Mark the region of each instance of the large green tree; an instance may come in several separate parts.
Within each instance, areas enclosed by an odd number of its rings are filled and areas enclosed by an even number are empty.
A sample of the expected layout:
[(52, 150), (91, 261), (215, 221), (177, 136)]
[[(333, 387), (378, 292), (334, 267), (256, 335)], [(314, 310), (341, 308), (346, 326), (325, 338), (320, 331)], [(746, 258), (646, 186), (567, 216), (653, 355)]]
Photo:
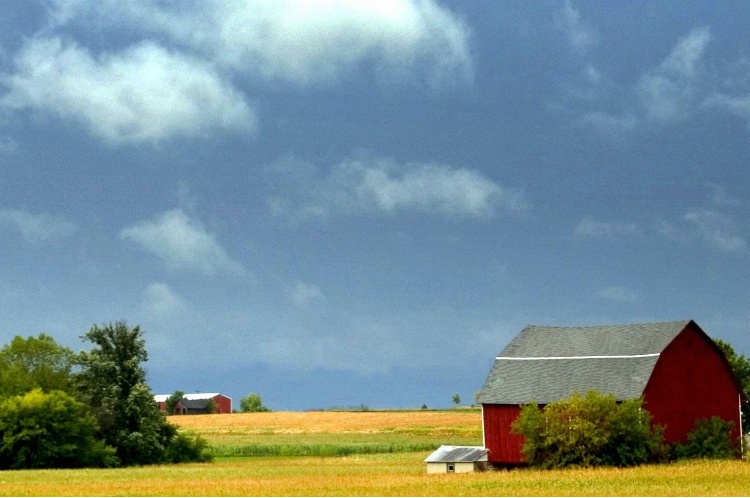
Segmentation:
[(744, 355), (738, 354), (729, 343), (719, 339), (713, 340), (723, 352), (732, 367), (744, 393), (745, 400), (742, 405), (742, 428), (746, 433), (750, 428), (750, 413), (749, 399), (750, 391), (750, 361)]
[(114, 447), (123, 465), (146, 464), (163, 461), (167, 450), (176, 433), (176, 428), (167, 422), (154, 401), (152, 392), (146, 383), (146, 372), (142, 365), (148, 357), (141, 331), (138, 326), (130, 328), (124, 321), (99, 327), (95, 325), (81, 338), (92, 343), (93, 349), (79, 354), (78, 362), (83, 369), (77, 376), (77, 385), (81, 397), (91, 408), (98, 422), (102, 436), (106, 443)]
[(72, 394), (73, 390), (71, 375), (75, 360), (75, 354), (68, 348), (58, 345), (52, 337), (43, 333), (36, 337), (25, 338), (17, 336), (0, 350), (0, 397), (5, 397), (25, 394), (33, 389), (38, 388), (45, 392), (59, 390)]

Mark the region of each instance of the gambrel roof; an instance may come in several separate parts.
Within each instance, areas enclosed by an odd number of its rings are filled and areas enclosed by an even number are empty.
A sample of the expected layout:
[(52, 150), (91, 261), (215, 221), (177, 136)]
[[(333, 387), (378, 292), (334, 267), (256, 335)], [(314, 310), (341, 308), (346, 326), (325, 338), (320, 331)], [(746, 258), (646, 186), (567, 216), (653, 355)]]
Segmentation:
[(588, 327), (562, 327), (528, 326), (508, 344), (496, 359), (477, 400), (481, 404), (501, 404), (518, 405), (533, 402), (544, 404), (568, 397), (575, 391), (584, 394), (590, 390), (613, 394), (620, 400), (636, 398), (642, 395), (660, 354), (673, 339), (689, 325), (691, 321)]

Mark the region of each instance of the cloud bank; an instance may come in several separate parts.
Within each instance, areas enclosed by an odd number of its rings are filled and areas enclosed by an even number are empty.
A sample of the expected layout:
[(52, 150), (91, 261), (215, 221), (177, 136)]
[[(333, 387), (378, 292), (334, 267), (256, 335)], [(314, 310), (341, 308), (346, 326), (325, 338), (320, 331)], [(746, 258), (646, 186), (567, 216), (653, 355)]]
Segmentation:
[(343, 0), (191, 0), (175, 3), (138, 0), (129, 2), (107, 1), (55, 1), (54, 16), (58, 24), (95, 22), (100, 25), (120, 24), (153, 35), (166, 36), (173, 42), (225, 68), (269, 79), (277, 79), (303, 84), (331, 81), (345, 74), (361, 63), (372, 63), (377, 69), (391, 73), (423, 68), (434, 83), (456, 78), (465, 80), (471, 77), (472, 67), (468, 44), (469, 30), (456, 15), (431, 0), (368, 0), (355, 2)]

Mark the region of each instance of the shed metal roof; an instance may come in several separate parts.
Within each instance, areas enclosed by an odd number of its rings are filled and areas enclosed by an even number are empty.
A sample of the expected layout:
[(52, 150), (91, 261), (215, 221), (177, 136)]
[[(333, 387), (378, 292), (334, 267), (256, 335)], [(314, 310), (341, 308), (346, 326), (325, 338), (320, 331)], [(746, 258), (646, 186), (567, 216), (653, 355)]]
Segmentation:
[(425, 459), (424, 462), (429, 463), (473, 462), (482, 461), (487, 461), (488, 449), (483, 447), (469, 446), (455, 446), (443, 445)]
[(543, 404), (568, 397), (575, 391), (585, 394), (589, 389), (613, 394), (619, 399), (627, 399), (641, 396), (662, 350), (687, 327), (690, 321), (591, 327), (560, 327), (528, 326), (510, 342), (497, 358), (477, 398), (478, 402), (484, 404), (526, 404), (532, 402)]

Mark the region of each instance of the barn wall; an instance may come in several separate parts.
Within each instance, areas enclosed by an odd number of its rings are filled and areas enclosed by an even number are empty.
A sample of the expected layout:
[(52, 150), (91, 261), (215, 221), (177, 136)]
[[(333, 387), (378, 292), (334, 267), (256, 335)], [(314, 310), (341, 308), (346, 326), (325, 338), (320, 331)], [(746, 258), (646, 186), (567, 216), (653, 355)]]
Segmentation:
[(653, 424), (666, 425), (665, 438), (667, 442), (679, 441), (684, 442), (697, 419), (718, 416), (725, 420), (735, 422), (733, 438), (738, 438), (740, 434), (739, 407), (739, 393), (734, 382), (734, 378), (719, 352), (715, 349), (707, 336), (690, 325), (678, 335), (662, 352), (644, 392), (645, 406), (653, 416)]
[(231, 413), (232, 409), (231, 402), (231, 398), (224, 395), (219, 394), (213, 398), (216, 405), (216, 413)]
[(496, 464), (518, 465), (524, 463), (521, 451), (524, 440), (522, 436), (511, 434), (511, 425), (516, 419), (520, 413), (520, 407), (516, 405), (483, 405), (484, 446), (489, 450), (489, 461)]

